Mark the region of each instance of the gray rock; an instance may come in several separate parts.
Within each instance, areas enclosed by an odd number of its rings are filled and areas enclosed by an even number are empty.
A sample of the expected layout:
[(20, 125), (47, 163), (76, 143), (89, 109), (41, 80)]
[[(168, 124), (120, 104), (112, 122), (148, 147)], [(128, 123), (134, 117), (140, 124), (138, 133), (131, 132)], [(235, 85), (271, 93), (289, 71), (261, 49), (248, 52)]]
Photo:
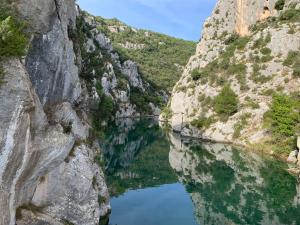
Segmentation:
[[(25, 67), (18, 59), (2, 62), (5, 70), (5, 82), (0, 88), (0, 225), (30, 224), (41, 225), (61, 225), (65, 218), (74, 221), (74, 225), (85, 224), (95, 224), (99, 222), (99, 217), (107, 214), (110, 210), (108, 193), (101, 168), (94, 163), (94, 156), (101, 153), (97, 147), (89, 148), (83, 144), (74, 148), (75, 143), (79, 143), (87, 139), (89, 130), (86, 102), (89, 97), (84, 82), (80, 81), (78, 74), (78, 69), (75, 64), (76, 58), (73, 48), (73, 44), (68, 35), (68, 28), (74, 28), (76, 19), (77, 11), (74, 0), (47, 0), (43, 1), (29, 0), (30, 1), (21, 0), (12, 2), (22, 18), (29, 20), (30, 24), (28, 30), (33, 34), (27, 56)], [(51, 196), (51, 206), (48, 211), (39, 204), (43, 195), (39, 190), (43, 190), (43, 180), (47, 180), (47, 196)], [(63, 200), (68, 203), (69, 208), (58, 204)], [(21, 212), (23, 218), (16, 218), (16, 211)], [(79, 198), (85, 204), (85, 208), (80, 208)], [(104, 200), (98, 205), (98, 195)], [(30, 207), (35, 203), (34, 210)], [(84, 195), (84, 199), (79, 197)], [(75, 154), (73, 158), (69, 157)]]
[[(33, 204), (39, 207), (43, 207), (43, 212), (46, 213), (54, 218), (61, 219), (77, 224), (94, 225), (98, 223), (100, 216), (104, 216), (110, 212), (109, 200), (108, 195), (108, 190), (105, 184), (104, 176), (97, 165), (94, 165), (93, 157), (95, 150), (90, 148), (85, 145), (81, 145), (74, 148), (65, 162), (45, 176), (40, 182), (37, 187), (33, 199)], [(98, 202), (98, 199), (103, 199), (103, 202)]]
[(13, 60), (5, 63), (5, 83), (0, 89), (0, 101), (3, 105), (0, 109), (1, 132), (0, 147), (0, 208), (5, 210), (0, 212), (2, 215), (0, 221), (0, 225), (14, 224), (15, 216), (15, 210), (20, 206), (29, 202), (32, 196), (39, 178), (61, 163), (68, 154), (76, 139), (71, 135), (64, 134), (61, 125), (51, 126), (47, 123), (46, 116), (38, 99), (32, 87), (24, 66), (17, 60)]
[(131, 85), (131, 86), (139, 88), (144, 91), (146, 91), (145, 90), (141, 76), (139, 75), (137, 65), (133, 62), (129, 60), (128, 60), (124, 62), (122, 66), (122, 73), (127, 76)]
[(77, 139), (82, 140), (86, 140), (89, 135), (89, 127), (81, 121), (74, 110), (69, 102), (65, 102), (55, 108), (53, 114), (53, 119), (56, 123), (60, 123), (66, 129), (70, 129), (69, 133), (70, 132), (72, 132), (76, 138)]
[(61, 23), (57, 18), (50, 33), (44, 34), (36, 35), (31, 44), (32, 46), (29, 50), (26, 60), (26, 67), (34, 87), (43, 105), (47, 105), (56, 104), (63, 101), (68, 101), (72, 103), (78, 100), (81, 91), (78, 73), (78, 69), (74, 63), (75, 61), (75, 55), (73, 49), (73, 45), (62, 29)]
[(290, 153), (288, 158), (287, 159), (288, 164), (289, 163), (296, 164), (297, 162), (298, 151), (296, 150), (295, 150)]
[(113, 49), (109, 38), (106, 37), (103, 33), (97, 32), (97, 36), (96, 34), (95, 39), (101, 47), (109, 52), (111, 52)]

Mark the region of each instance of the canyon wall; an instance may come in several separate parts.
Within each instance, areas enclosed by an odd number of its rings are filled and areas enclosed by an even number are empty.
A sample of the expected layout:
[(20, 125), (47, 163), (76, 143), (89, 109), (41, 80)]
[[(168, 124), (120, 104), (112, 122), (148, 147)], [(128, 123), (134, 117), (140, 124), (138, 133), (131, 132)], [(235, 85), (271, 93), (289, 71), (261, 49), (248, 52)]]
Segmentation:
[[(227, 1), (219, 0), (212, 14), (204, 23), (202, 37), (197, 47), (195, 55), (191, 57), (180, 80), (173, 89), (172, 95), (167, 112), (161, 116), (169, 120), (174, 130), (184, 135), (224, 142), (229, 142), (242, 145), (251, 146), (271, 138), (270, 131), (264, 124), (264, 114), (269, 111), (272, 102), (272, 95), (276, 93), (287, 95), (294, 95), (299, 89), (300, 80), (298, 75), (299, 56), (293, 57), (292, 63), (287, 62), (292, 59), (292, 54), (298, 55), (300, 46), (300, 35), (299, 16), (300, 2), (286, 0), (284, 5), (279, 6), (276, 0), (245, 1), (241, 0)], [(237, 98), (238, 104), (236, 111), (231, 114), (226, 118), (221, 118), (216, 109), (216, 97), (220, 95), (225, 86), (229, 86)], [(267, 150), (272, 153), (271, 148)]]
[(30, 44), (25, 59), (8, 59), (1, 62), (4, 69), (4, 82), (0, 88), (0, 208), (1, 214), (0, 225), (29, 224), (81, 224), (94, 225), (99, 223), (99, 219), (107, 215), (110, 211), (109, 196), (102, 170), (95, 160), (95, 156), (101, 151), (97, 141), (91, 136), (88, 109), (86, 101), (89, 97), (85, 82), (79, 76), (81, 68), (76, 63), (80, 55), (74, 51), (74, 43), (69, 36), (70, 29), (76, 29), (76, 20), (79, 15), (79, 11), (73, 0), (54, 0), (38, 1), (34, 0), (27, 1), (12, 1), (12, 5), (17, 11), (17, 15), (27, 23), (27, 31), (30, 36)]

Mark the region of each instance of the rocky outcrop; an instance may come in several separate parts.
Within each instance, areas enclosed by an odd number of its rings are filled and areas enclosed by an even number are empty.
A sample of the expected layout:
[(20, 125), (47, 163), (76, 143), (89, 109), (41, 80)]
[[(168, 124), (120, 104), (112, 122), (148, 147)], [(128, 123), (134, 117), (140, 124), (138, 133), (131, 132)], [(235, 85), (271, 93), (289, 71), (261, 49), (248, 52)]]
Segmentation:
[[(43, 212), (59, 221), (62, 217), (74, 224), (80, 224), (93, 225), (98, 224), (99, 218), (107, 215), (110, 211), (108, 199), (109, 198), (105, 183), (104, 182), (104, 174), (94, 163), (94, 155), (100, 151), (95, 148), (90, 148), (84, 144), (74, 147), (74, 148), (66, 160), (56, 168), (54, 169), (40, 180), (32, 200), (33, 205), (43, 208)], [(103, 197), (98, 197), (99, 195)]]
[[(85, 12), (80, 12), (84, 29), (82, 30), (83, 32), (84, 40), (82, 44), (85, 48), (86, 53), (83, 57), (85, 72), (83, 76), (90, 82), (98, 96), (104, 95), (110, 97), (113, 101), (117, 109), (113, 117), (121, 118), (128, 117), (138, 117), (143, 114), (150, 115), (160, 115), (156, 113), (159, 108), (159, 101), (152, 102), (144, 96), (150, 96), (154, 99), (163, 99), (163, 94), (154, 90), (154, 87), (147, 82), (142, 76), (136, 63), (131, 60), (121, 60), (119, 54), (112, 45), (111, 40), (101, 31), (106, 28), (97, 17), (92, 16)], [(138, 106), (142, 103), (137, 101), (137, 99), (132, 95), (139, 95), (139, 97), (143, 102), (143, 104), (149, 104), (145, 107), (149, 110), (144, 110)], [(101, 85), (102, 90), (96, 89), (97, 83)], [(96, 69), (90, 69), (91, 67)]]
[[(236, 0), (231, 2), (219, 0), (211, 16), (205, 22), (201, 40), (197, 47), (195, 55), (191, 57), (179, 82), (174, 87), (169, 105), (170, 122), (174, 130), (188, 136), (198, 137), (223, 142), (229, 142), (242, 145), (250, 145), (262, 142), (269, 137), (270, 132), (263, 125), (264, 114), (269, 110), (272, 99), (272, 94), (277, 92), (288, 94), (298, 91), (300, 81), (294, 69), (284, 63), (291, 51), (296, 51), (300, 48), (299, 21), (286, 20), (279, 15), (299, 8), (299, 1), (285, 1), (285, 6), (280, 12), (274, 8), (276, 1), (258, 1)], [(239, 103), (238, 110), (227, 119), (223, 120), (218, 117), (213, 105), (215, 97), (220, 93), (225, 84), (228, 84), (237, 96)], [(209, 119), (209, 125), (204, 128), (193, 126), (192, 122), (200, 119)], [(240, 124), (243, 119), (243, 125)]]
[(258, 21), (261, 20), (269, 18), (267, 17), (275, 16), (277, 15), (277, 11), (275, 7), (276, 0), (264, 0), (260, 1), (244, 0), (236, 0), (235, 3), (235, 8), (236, 6), (235, 13), (235, 20), (236, 22), (235, 27), (235, 31), (239, 34), (243, 36), (251, 34), (250, 33), (249, 28), (253, 25)]
[(109, 198), (102, 170), (94, 160), (94, 156), (100, 153), (99, 147), (91, 141), (88, 108), (84, 100), (89, 98), (84, 81), (80, 80), (79, 75), (80, 68), (75, 64), (80, 55), (74, 53), (74, 43), (69, 37), (69, 32), (71, 28), (75, 29), (78, 12), (74, 0), (55, 0), (39, 1), (31, 0), (29, 1), (12, 1), (20, 17), (28, 21), (28, 32), (31, 36), (28, 52), (23, 62), (18, 59), (11, 59), (2, 63), (5, 71), (4, 82), (0, 88), (0, 199), (1, 225), (28, 224), (88, 224), (92, 225), (98, 224), (100, 216), (104, 216), (110, 211)]

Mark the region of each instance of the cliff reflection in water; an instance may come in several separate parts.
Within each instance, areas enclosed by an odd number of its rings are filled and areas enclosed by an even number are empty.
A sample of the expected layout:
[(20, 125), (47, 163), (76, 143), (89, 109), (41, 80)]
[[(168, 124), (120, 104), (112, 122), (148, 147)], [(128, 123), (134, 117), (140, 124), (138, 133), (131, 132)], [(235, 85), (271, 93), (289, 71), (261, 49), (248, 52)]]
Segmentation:
[[(102, 147), (105, 153), (105, 166), (107, 179), (111, 194), (114, 198), (114, 205), (123, 202), (121, 198), (125, 199), (127, 206), (119, 207), (118, 210), (128, 211), (128, 206), (135, 201), (129, 198), (135, 193), (126, 194), (129, 190), (143, 190), (149, 187), (157, 188), (158, 196), (153, 196), (153, 201), (163, 197), (162, 189), (158, 187), (165, 184), (183, 183), (186, 192), (179, 192), (171, 198), (179, 198), (178, 193), (189, 194), (194, 208), (194, 212), (190, 212), (195, 218), (198, 224), (246, 224), (263, 224), (267, 225), (274, 224), (281, 224), (296, 225), (300, 224), (300, 188), (295, 177), (286, 172), (286, 165), (271, 158), (238, 149), (228, 145), (202, 142), (195, 140), (184, 139), (172, 133), (163, 132), (154, 120), (140, 120), (136, 121), (126, 120), (113, 126)], [(121, 225), (132, 224), (128, 218), (118, 218), (122, 211), (113, 212), (112, 217), (123, 221)], [(133, 217), (149, 217), (149, 215), (155, 215), (156, 211), (151, 212), (145, 211), (143, 215), (137, 215)], [(164, 206), (160, 210), (175, 207), (168, 202), (163, 202)], [(148, 196), (147, 200), (142, 203), (147, 209), (147, 204), (151, 204)], [(195, 220), (191, 219), (184, 224), (187, 225), (194, 224)], [(188, 206), (179, 205), (175, 206), (184, 209)], [(158, 222), (154, 225), (166, 224), (165, 220), (163, 224)], [(139, 195), (143, 195), (143, 191), (139, 191)], [(163, 215), (167, 218), (172, 215)], [(144, 218), (139, 218), (140, 222)]]
[(169, 143), (164, 132), (160, 128), (157, 122), (151, 119), (134, 120), (130, 119), (118, 121), (111, 128), (102, 147), (105, 159), (105, 170), (107, 177), (107, 181), (110, 191), (111, 196), (117, 196), (124, 193), (129, 189), (133, 190), (142, 188), (158, 186), (164, 184), (168, 184), (177, 182), (176, 174), (170, 166), (168, 161), (169, 149)]
[(275, 159), (261, 157), (254, 153), (245, 152), (224, 144), (202, 143), (195, 141), (182, 141), (180, 138), (170, 135), (171, 148), (169, 158), (171, 167), (177, 172), (180, 182), (184, 183), (192, 199), (194, 206), (194, 213), (199, 224), (264, 224), (268, 225), (273, 224), (300, 224), (300, 189), (295, 177), (286, 172), (285, 164), (273, 160)]

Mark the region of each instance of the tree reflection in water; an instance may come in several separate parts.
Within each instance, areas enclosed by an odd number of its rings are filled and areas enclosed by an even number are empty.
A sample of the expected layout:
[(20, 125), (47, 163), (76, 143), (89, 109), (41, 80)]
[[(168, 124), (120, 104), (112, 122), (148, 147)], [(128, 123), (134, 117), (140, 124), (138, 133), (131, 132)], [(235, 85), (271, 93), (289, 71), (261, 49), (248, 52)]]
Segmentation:
[(172, 133), (166, 133), (161, 130), (156, 122), (151, 120), (128, 120), (111, 127), (102, 147), (105, 154), (106, 162), (105, 166), (108, 183), (112, 196), (119, 196), (129, 190), (142, 189), (148, 187), (155, 187), (165, 184), (180, 182), (185, 185), (186, 189), (190, 196), (194, 206), (194, 214), (199, 224), (249, 224), (253, 225), (258, 224), (300, 224), (300, 188), (295, 177), (286, 172), (286, 165), (271, 158), (248, 152), (223, 144), (202, 142), (195, 140), (185, 139)]

